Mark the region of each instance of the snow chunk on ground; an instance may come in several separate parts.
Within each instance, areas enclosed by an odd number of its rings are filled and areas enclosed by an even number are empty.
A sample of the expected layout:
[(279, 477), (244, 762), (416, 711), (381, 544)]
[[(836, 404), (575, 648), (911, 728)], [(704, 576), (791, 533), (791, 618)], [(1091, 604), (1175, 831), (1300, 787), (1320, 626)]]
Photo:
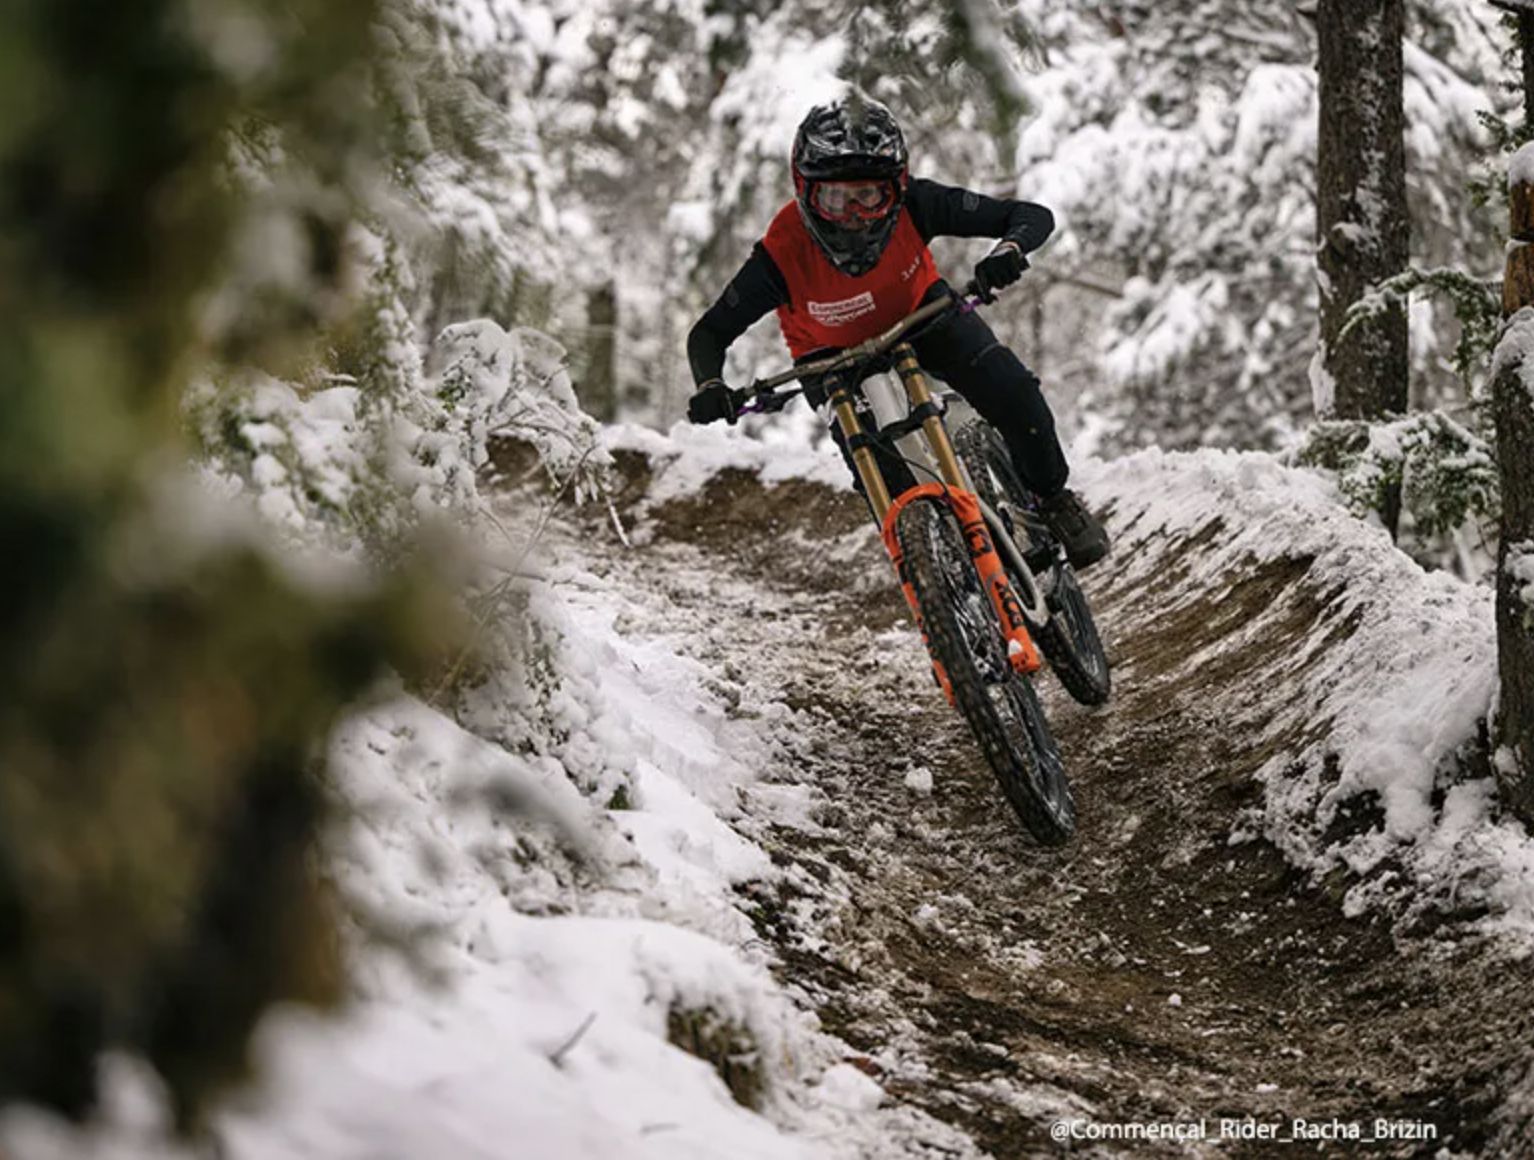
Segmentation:
[(916, 766), (907, 771), (903, 779), (906, 787), (920, 796), (929, 796), (933, 791), (933, 775), (930, 769), (922, 766)]

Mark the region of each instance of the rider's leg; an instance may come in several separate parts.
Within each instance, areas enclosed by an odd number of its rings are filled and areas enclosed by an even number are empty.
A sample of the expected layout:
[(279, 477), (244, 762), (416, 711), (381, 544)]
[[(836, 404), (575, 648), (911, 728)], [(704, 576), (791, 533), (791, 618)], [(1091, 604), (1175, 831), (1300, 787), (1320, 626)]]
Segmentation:
[(1107, 533), (1066, 485), (1069, 469), (1055, 429), (1053, 415), (1041, 391), (1038, 378), (995, 335), (986, 322), (974, 313), (952, 316), (912, 342), (921, 365), (964, 397), (1003, 437), (1020, 478), (1041, 500), (1042, 512), (1066, 548), (1072, 563), (1084, 568), (1108, 553)]

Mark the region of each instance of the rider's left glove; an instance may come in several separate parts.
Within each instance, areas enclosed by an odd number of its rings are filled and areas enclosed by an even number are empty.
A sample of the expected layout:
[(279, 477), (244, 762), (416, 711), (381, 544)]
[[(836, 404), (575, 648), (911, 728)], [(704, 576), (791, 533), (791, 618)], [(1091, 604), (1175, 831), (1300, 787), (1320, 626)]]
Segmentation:
[(722, 419), (732, 424), (736, 422), (738, 411), (735, 395), (722, 380), (716, 379), (703, 383), (688, 401), (688, 420), (694, 424), (708, 424)]
[(983, 297), (989, 297), (993, 291), (1011, 285), (1019, 280), (1029, 264), (1017, 242), (1007, 240), (1002, 242), (975, 266), (975, 280)]

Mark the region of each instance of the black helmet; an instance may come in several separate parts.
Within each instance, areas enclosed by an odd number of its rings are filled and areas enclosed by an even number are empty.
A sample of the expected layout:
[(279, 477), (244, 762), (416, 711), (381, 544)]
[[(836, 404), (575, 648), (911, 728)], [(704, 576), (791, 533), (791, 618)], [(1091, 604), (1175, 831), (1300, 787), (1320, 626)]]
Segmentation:
[(886, 107), (870, 98), (854, 95), (812, 108), (798, 127), (791, 156), (797, 201), (806, 227), (834, 266), (850, 276), (860, 276), (873, 268), (893, 235), (908, 181), (907, 150), (898, 122)]

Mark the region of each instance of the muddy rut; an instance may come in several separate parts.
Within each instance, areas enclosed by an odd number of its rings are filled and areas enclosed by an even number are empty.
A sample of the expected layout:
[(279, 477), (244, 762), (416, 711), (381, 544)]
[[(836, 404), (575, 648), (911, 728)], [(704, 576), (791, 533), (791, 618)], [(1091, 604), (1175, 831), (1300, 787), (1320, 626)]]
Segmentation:
[[(856, 498), (798, 482), (764, 490), (746, 473), (724, 472), (699, 495), (670, 502), (638, 518), (642, 546), (601, 564), (663, 594), (668, 630), (723, 676), (742, 713), (769, 699), (796, 710), (771, 779), (816, 787), (818, 808), (789, 825), (764, 806), (771, 784), (746, 795), (744, 822), (786, 872), (778, 883), (747, 888), (744, 900), (788, 987), (798, 990), (889, 1092), (964, 1130), (988, 1155), (1529, 1155), (1526, 1129), (1502, 1111), (1506, 1090), (1526, 1073), (1533, 1023), (1525, 999), (1528, 970), (1459, 932), (1453, 914), (1404, 932), (1378, 917), (1343, 918), (1340, 883), (1307, 883), (1263, 839), (1230, 839), (1261, 794), (1252, 772), (1293, 741), (1264, 728), (1306, 643), (1349, 628), (1322, 624), (1302, 559), (1252, 567), (1206, 598), (1185, 591), (1190, 556), (1222, 533), (1217, 521), (1182, 541), (1141, 545), (1134, 568), (1112, 558), (1084, 578), (1114, 659), (1115, 696), (1105, 708), (1082, 710), (1046, 675), (1040, 683), (1078, 795), (1080, 836), (1060, 852), (1033, 846), (1012, 819), (960, 720), (940, 698)], [(1209, 1139), (1187, 1143), (1052, 1140), (1057, 1120), (1207, 1122)], [(1289, 1140), (1291, 1118), (1359, 1124), (1369, 1136), (1377, 1118), (1432, 1125), (1436, 1138), (1363, 1143)], [(1220, 1120), (1280, 1126), (1280, 1141), (1219, 1137)], [(631, 502), (644, 487), (643, 464), (627, 462)]]

